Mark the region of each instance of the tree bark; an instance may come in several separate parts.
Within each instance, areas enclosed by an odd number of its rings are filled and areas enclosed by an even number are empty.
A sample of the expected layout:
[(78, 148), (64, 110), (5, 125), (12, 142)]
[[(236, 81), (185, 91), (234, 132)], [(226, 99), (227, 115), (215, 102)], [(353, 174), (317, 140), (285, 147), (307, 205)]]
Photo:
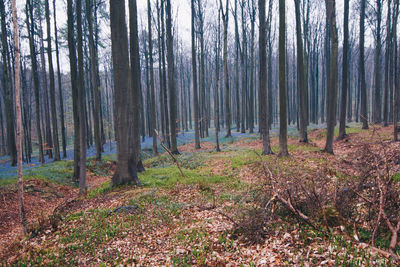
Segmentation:
[(15, 56), (14, 60), (15, 72), (15, 95), (17, 127), (17, 146), (18, 178), (18, 202), (19, 210), (23, 232), (25, 235), (27, 231), (27, 220), (25, 214), (23, 191), (22, 163), (23, 145), (22, 147), (23, 131), (22, 124), (21, 101), (20, 78), (20, 60), (19, 41), (18, 20), (17, 13), (16, 0), (12, 0), (13, 27), (14, 41)]
[(360, 65), (361, 87), (361, 110), (360, 119), (363, 125), (362, 124), (362, 129), (368, 129), (368, 120), (367, 93), (365, 73), (365, 12), (366, 0), (361, 0), (360, 24)]
[(345, 1), (344, 12), (344, 35), (343, 46), (342, 79), (342, 85), (340, 114), (340, 123), (338, 140), (344, 139), (346, 136), (346, 111), (347, 105), (348, 87), (349, 57), (349, 10), (350, 1)]
[(279, 147), (279, 156), (284, 157), (289, 155), (287, 145), (287, 99), (286, 76), (286, 21), (286, 9), (285, 0), (279, 0), (279, 90), (280, 122)]
[(51, 33), (50, 13), (49, 4), (49, 0), (46, 0), (45, 3), (46, 27), (47, 25), (47, 53), (49, 66), (50, 90), (50, 101), (51, 115), (53, 139), (54, 152), (53, 157), (54, 155), (54, 161), (60, 161), (60, 151), (58, 133), (57, 112), (56, 108), (55, 87), (55, 81), (53, 63), (52, 56)]
[(324, 150), (325, 152), (333, 154), (333, 146), (334, 130), (336, 122), (337, 104), (337, 98), (338, 76), (338, 36), (336, 22), (336, 5), (335, 0), (326, 0), (326, 7), (330, 31), (330, 42), (331, 46), (330, 57), (330, 62), (329, 83), (327, 93), (327, 135), (326, 144)]
[(136, 169), (136, 165), (131, 163), (137, 161), (130, 156), (135, 156), (135, 153), (130, 153), (129, 142), (130, 137), (129, 116), (132, 114), (129, 101), (130, 88), (129, 75), (126, 73), (130, 73), (129, 64), (128, 41), (125, 11), (125, 0), (110, 0), (110, 14), (111, 34), (112, 50), (113, 72), (114, 79), (115, 113), (117, 148), (117, 167), (112, 179), (113, 186), (130, 183), (139, 184)]

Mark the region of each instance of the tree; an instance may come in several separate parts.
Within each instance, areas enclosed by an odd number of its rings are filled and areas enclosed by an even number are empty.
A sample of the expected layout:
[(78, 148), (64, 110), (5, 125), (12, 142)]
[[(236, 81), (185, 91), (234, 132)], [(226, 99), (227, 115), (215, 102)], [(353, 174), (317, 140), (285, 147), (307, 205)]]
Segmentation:
[(130, 98), (126, 95), (132, 95), (130, 92), (129, 77), (126, 73), (130, 73), (129, 64), (128, 42), (126, 21), (125, 14), (125, 0), (110, 0), (110, 16), (111, 34), (112, 54), (113, 68), (114, 86), (115, 116), (117, 148), (117, 167), (112, 179), (113, 186), (130, 183), (139, 184), (136, 169), (136, 164), (135, 153), (130, 153), (130, 138), (131, 130), (129, 117), (132, 113), (130, 105)]
[(299, 129), (300, 137), (300, 142), (308, 143), (307, 130), (307, 91), (305, 79), (306, 79), (304, 71), (305, 67), (303, 57), (304, 53), (303, 46), (302, 34), (300, 12), (300, 0), (294, 0), (295, 5), (296, 27), (297, 52), (297, 73), (298, 77), (297, 81), (299, 90), (298, 89), (299, 97), (300, 109), (299, 113), (300, 121), (299, 125), (300, 131)]
[(344, 10), (344, 29), (343, 52), (342, 75), (342, 88), (340, 105), (340, 123), (338, 140), (344, 139), (346, 136), (346, 110), (347, 106), (348, 84), (349, 60), (349, 10), (350, 1), (345, 1)]
[(360, 118), (363, 125), (362, 124), (362, 129), (368, 129), (368, 120), (367, 97), (366, 79), (365, 74), (365, 16), (366, 0), (361, 0), (360, 25), (360, 44), (359, 42), (360, 48), (360, 67), (361, 89), (361, 111)]
[(373, 117), (374, 123), (380, 123), (382, 119), (381, 116), (381, 39), (382, 5), (382, 0), (376, 0), (376, 38), (375, 43), (376, 41), (375, 56), (375, 83), (374, 98), (375, 100)]
[(130, 118), (131, 120), (130, 124), (132, 128), (132, 135), (131, 144), (132, 153), (136, 153), (134, 157), (136, 161), (135, 163), (137, 167), (136, 170), (140, 172), (145, 170), (142, 163), (140, 156), (140, 127), (144, 127), (144, 124), (140, 125), (141, 116), (141, 79), (140, 68), (139, 51), (138, 34), (137, 15), (137, 11), (136, 0), (129, 0), (129, 12), (130, 42), (131, 84), (131, 98), (130, 103), (133, 113)]
[(152, 126), (153, 148), (153, 153), (156, 157), (158, 155), (157, 146), (157, 135), (156, 130), (157, 126), (156, 117), (156, 113), (155, 92), (154, 78), (153, 61), (153, 49), (152, 32), (152, 28), (151, 19), (152, 21), (151, 12), (151, 5), (150, 0), (148, 0), (148, 32), (149, 54), (150, 76), (150, 81), (151, 109), (151, 116)]
[(9, 55), (8, 43), (7, 38), (6, 21), (6, 16), (5, 9), (4, 0), (0, 0), (0, 7), (1, 35), (2, 48), (3, 70), (3, 82), (5, 95), (4, 97), (6, 118), (7, 140), (8, 151), (10, 155), (11, 159), (11, 165), (16, 167), (17, 163), (17, 153), (15, 137), (14, 116), (14, 107), (12, 98), (11, 87), (11, 77), (9, 71), (10, 69), (7, 63), (8, 62), (7, 58)]
[(84, 79), (83, 58), (83, 47), (82, 24), (82, 7), (81, 0), (76, 0), (76, 14), (77, 18), (76, 22), (77, 26), (77, 41), (78, 63), (78, 87), (79, 99), (78, 97), (79, 105), (79, 112), (80, 132), (79, 136), (80, 140), (80, 150), (79, 173), (79, 194), (82, 195), (86, 194), (87, 190), (86, 179), (86, 151), (87, 139), (86, 116), (86, 103)]
[(388, 122), (389, 108), (390, 104), (389, 103), (389, 95), (390, 71), (389, 65), (392, 46), (391, 29), (391, 0), (387, 0), (387, 27), (386, 32), (387, 30), (386, 39), (385, 64), (385, 76), (384, 81), (385, 79), (384, 98), (383, 111), (384, 127), (388, 126)]
[(326, 144), (324, 150), (325, 152), (333, 154), (333, 146), (334, 130), (336, 122), (337, 102), (338, 73), (338, 36), (336, 23), (335, 0), (325, 0), (326, 4), (326, 10), (328, 18), (328, 22), (330, 35), (330, 45), (331, 49), (329, 59), (330, 57), (330, 62), (329, 83), (327, 89), (327, 135)]
[(43, 165), (44, 163), (43, 143), (41, 127), (40, 104), (40, 96), (39, 92), (40, 88), (38, 68), (37, 64), (36, 51), (34, 39), (34, 31), (33, 8), (31, 0), (26, 0), (26, 18), (27, 28), (29, 43), (30, 50), (31, 66), (33, 78), (33, 82), (35, 99), (36, 127), (36, 130), (39, 148), (39, 160)]
[(194, 110), (193, 114), (195, 138), (195, 147), (196, 149), (200, 149), (199, 127), (199, 113), (198, 100), (197, 79), (197, 72), (196, 53), (195, 28), (195, 19), (196, 15), (195, 10), (195, 5), (194, 1), (195, 0), (191, 1), (191, 27), (192, 57), (192, 71), (193, 79), (192, 77), (193, 85), (193, 106), (194, 104), (193, 110)]
[(263, 144), (263, 149), (262, 154), (272, 154), (270, 143), (269, 128), (269, 109), (268, 107), (269, 103), (267, 89), (267, 64), (266, 41), (266, 5), (265, 0), (258, 0), (259, 10), (259, 69), (259, 99), (260, 103), (259, 110), (259, 122), (260, 132), (262, 136)]
[(399, 5), (400, 5), (398, 1), (396, 1), (395, 4), (395, 16), (393, 25), (393, 29), (394, 51), (394, 71), (395, 75), (394, 79), (395, 83), (394, 93), (393, 104), (393, 113), (394, 135), (394, 141), (398, 141), (398, 120), (399, 106), (400, 98), (399, 93), (400, 85), (398, 80), (399, 78), (398, 54), (398, 50), (397, 29), (397, 24), (399, 13)]
[(93, 35), (94, 37), (93, 24), (92, 12), (93, 13), (92, 7), (93, 5), (92, 0), (86, 0), (86, 16), (89, 35), (88, 33), (91, 70), (91, 80), (93, 89), (94, 103), (93, 121), (94, 123), (94, 138), (96, 150), (96, 160), (100, 161), (101, 159), (102, 146), (101, 137), (100, 108), (100, 89), (98, 83), (97, 72), (98, 66), (97, 68), (98, 63), (95, 45)]
[(254, 97), (254, 86), (255, 70), (254, 66), (255, 58), (254, 52), (255, 32), (256, 11), (256, 7), (255, 0), (251, 0), (248, 2), (251, 25), (251, 30), (250, 51), (250, 85), (249, 106), (249, 123), (250, 133), (254, 133)]
[(286, 76), (286, 14), (286, 9), (285, 0), (279, 0), (279, 95), (280, 117), (280, 123), (279, 146), (279, 156), (284, 157), (289, 155), (287, 145), (287, 99)]
[(221, 14), (219, 9), (218, 14), (218, 22), (217, 35), (215, 47), (215, 59), (216, 75), (215, 96), (215, 116), (216, 146), (216, 151), (218, 152), (222, 151), (220, 150), (219, 139), (219, 129), (220, 125), (219, 118), (219, 85), (220, 79), (219, 81), (220, 75), (220, 49), (221, 45), (220, 38), (220, 18)]
[(79, 99), (78, 80), (77, 63), (75, 42), (74, 21), (73, 0), (67, 0), (67, 10), (68, 22), (67, 20), (68, 27), (67, 31), (68, 37), (68, 45), (69, 53), (70, 69), (71, 83), (72, 93), (73, 111), (74, 133), (74, 177), (75, 181), (79, 181), (79, 177), (80, 147), (80, 127), (79, 108), (78, 97)]
[(53, 63), (52, 59), (51, 30), (50, 15), (49, 4), (49, 0), (45, 0), (45, 11), (47, 31), (47, 52), (49, 68), (50, 88), (50, 100), (51, 116), (52, 128), (53, 126), (52, 133), (52, 139), (54, 147), (54, 151), (53, 155), (55, 161), (60, 161), (60, 153), (58, 133), (57, 114), (56, 106), (55, 91), (55, 81)]
[(23, 150), (22, 141), (23, 137), (22, 118), (21, 106), (20, 73), (20, 60), (19, 41), (18, 20), (17, 13), (16, 0), (12, 0), (13, 27), (15, 56), (14, 60), (15, 70), (15, 101), (16, 105), (17, 133), (17, 138), (18, 178), (18, 202), (19, 210), (23, 232), (25, 235), (27, 231), (26, 227), (27, 225), (27, 220), (25, 214), (23, 194), (24, 190), (23, 188), (22, 171), (22, 158)]
[(56, 16), (56, 0), (53, 0), (53, 12), (54, 20), (55, 40), (56, 56), (57, 66), (58, 86), (59, 98), (60, 120), (61, 128), (62, 142), (63, 154), (63, 158), (67, 158), (66, 145), (67, 147), (66, 138), (66, 132), (64, 116), (64, 109), (63, 96), (62, 87), (60, 65), (59, 53), (58, 36), (58, 31), (56, 21), (57, 21)]
[(172, 24), (172, 16), (171, 5), (170, 0), (166, 0), (166, 20), (167, 42), (167, 51), (168, 73), (168, 81), (169, 97), (170, 119), (171, 141), (171, 150), (173, 154), (180, 154), (177, 148), (176, 131), (176, 104), (175, 81), (175, 72), (173, 47)]
[(223, 35), (224, 41), (223, 54), (224, 74), (225, 96), (225, 119), (226, 133), (226, 137), (231, 137), (231, 118), (230, 103), (229, 82), (228, 65), (228, 61), (227, 57), (228, 55), (227, 48), (228, 42), (227, 38), (228, 34), (229, 10), (229, 0), (226, 0), (226, 6), (224, 11), (222, 0), (220, 0), (220, 10), (222, 15), (223, 25)]

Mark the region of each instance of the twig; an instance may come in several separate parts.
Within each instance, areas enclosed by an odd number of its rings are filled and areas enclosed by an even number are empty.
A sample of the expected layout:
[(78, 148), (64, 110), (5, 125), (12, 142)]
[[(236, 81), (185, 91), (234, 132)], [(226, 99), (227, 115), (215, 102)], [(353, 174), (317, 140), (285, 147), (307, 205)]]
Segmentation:
[(182, 177), (186, 177), (185, 176), (182, 170), (178, 161), (171, 151), (164, 145), (163, 140), (164, 139), (161, 139), (157, 130), (154, 130), (156, 134), (160, 141), (161, 146), (162, 146), (167, 153), (172, 157), (173, 161), (180, 171), (180, 172), (182, 176)]

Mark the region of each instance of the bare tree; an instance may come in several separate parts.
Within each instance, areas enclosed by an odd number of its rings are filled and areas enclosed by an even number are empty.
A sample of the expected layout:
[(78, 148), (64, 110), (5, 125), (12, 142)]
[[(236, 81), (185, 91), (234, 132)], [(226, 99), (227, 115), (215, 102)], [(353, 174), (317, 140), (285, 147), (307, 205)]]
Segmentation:
[(368, 129), (368, 120), (367, 93), (365, 73), (365, 16), (366, 0), (361, 0), (360, 23), (360, 41), (359, 46), (360, 44), (360, 68), (361, 90), (361, 111), (360, 118), (363, 124), (361, 129)]
[(325, 152), (333, 154), (333, 148), (334, 130), (336, 122), (337, 102), (338, 73), (338, 36), (336, 22), (336, 5), (335, 0), (325, 0), (326, 6), (326, 10), (328, 18), (328, 22), (330, 35), (330, 54), (329, 56), (330, 60), (329, 83), (327, 89), (327, 133), (326, 144), (324, 150)]
[(110, 0), (110, 18), (111, 30), (112, 52), (112, 56), (114, 75), (115, 119), (116, 123), (117, 155), (117, 167), (112, 179), (112, 184), (115, 186), (122, 184), (126, 184), (130, 183), (139, 184), (136, 169), (136, 164), (135, 153), (130, 153), (130, 138), (131, 130), (129, 117), (132, 115), (132, 109), (129, 102), (131, 97), (126, 96), (131, 95), (130, 91), (129, 77), (126, 73), (130, 73), (129, 62), (128, 41), (125, 11), (125, 0)]
[(17, 135), (17, 151), (18, 173), (18, 202), (19, 210), (23, 232), (23, 234), (26, 234), (27, 219), (26, 219), (24, 206), (23, 191), (22, 163), (23, 145), (22, 147), (23, 132), (22, 123), (21, 100), (20, 77), (20, 60), (19, 41), (18, 20), (17, 13), (16, 0), (12, 0), (13, 27), (15, 56), (14, 60), (15, 70), (15, 101), (16, 105)]
[(279, 108), (280, 116), (280, 123), (279, 146), (279, 156), (284, 157), (289, 155), (287, 145), (287, 98), (286, 75), (286, 9), (285, 0), (279, 0), (279, 102), (280, 110)]
[(340, 123), (338, 140), (344, 139), (346, 136), (346, 110), (347, 106), (348, 84), (349, 58), (349, 10), (350, 1), (345, 1), (344, 12), (344, 30), (343, 51), (342, 74), (342, 85), (340, 113)]

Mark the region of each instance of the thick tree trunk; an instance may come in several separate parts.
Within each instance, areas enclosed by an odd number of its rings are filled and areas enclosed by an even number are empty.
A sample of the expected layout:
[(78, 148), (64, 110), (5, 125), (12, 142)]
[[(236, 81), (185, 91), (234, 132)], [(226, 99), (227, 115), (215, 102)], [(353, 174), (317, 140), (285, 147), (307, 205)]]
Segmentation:
[(111, 31), (112, 53), (114, 83), (115, 105), (115, 120), (117, 132), (116, 134), (117, 140), (117, 167), (112, 179), (113, 186), (130, 183), (139, 184), (136, 169), (136, 165), (131, 163), (137, 161), (130, 156), (135, 156), (135, 153), (130, 153), (130, 126), (130, 115), (132, 114), (129, 101), (130, 101), (129, 92), (131, 91), (128, 72), (130, 73), (129, 63), (128, 42), (127, 30), (125, 12), (125, 0), (110, 0), (110, 17)]
[(5, 5), (4, 0), (0, 0), (0, 4), (1, 30), (2, 47), (3, 69), (3, 82), (5, 95), (4, 96), (6, 118), (7, 140), (8, 152), (11, 158), (11, 166), (17, 166), (17, 151), (15, 138), (14, 117), (14, 108), (11, 89), (11, 76), (7, 62), (8, 62), (7, 58), (9, 53), (8, 48), (6, 25), (6, 20)]

